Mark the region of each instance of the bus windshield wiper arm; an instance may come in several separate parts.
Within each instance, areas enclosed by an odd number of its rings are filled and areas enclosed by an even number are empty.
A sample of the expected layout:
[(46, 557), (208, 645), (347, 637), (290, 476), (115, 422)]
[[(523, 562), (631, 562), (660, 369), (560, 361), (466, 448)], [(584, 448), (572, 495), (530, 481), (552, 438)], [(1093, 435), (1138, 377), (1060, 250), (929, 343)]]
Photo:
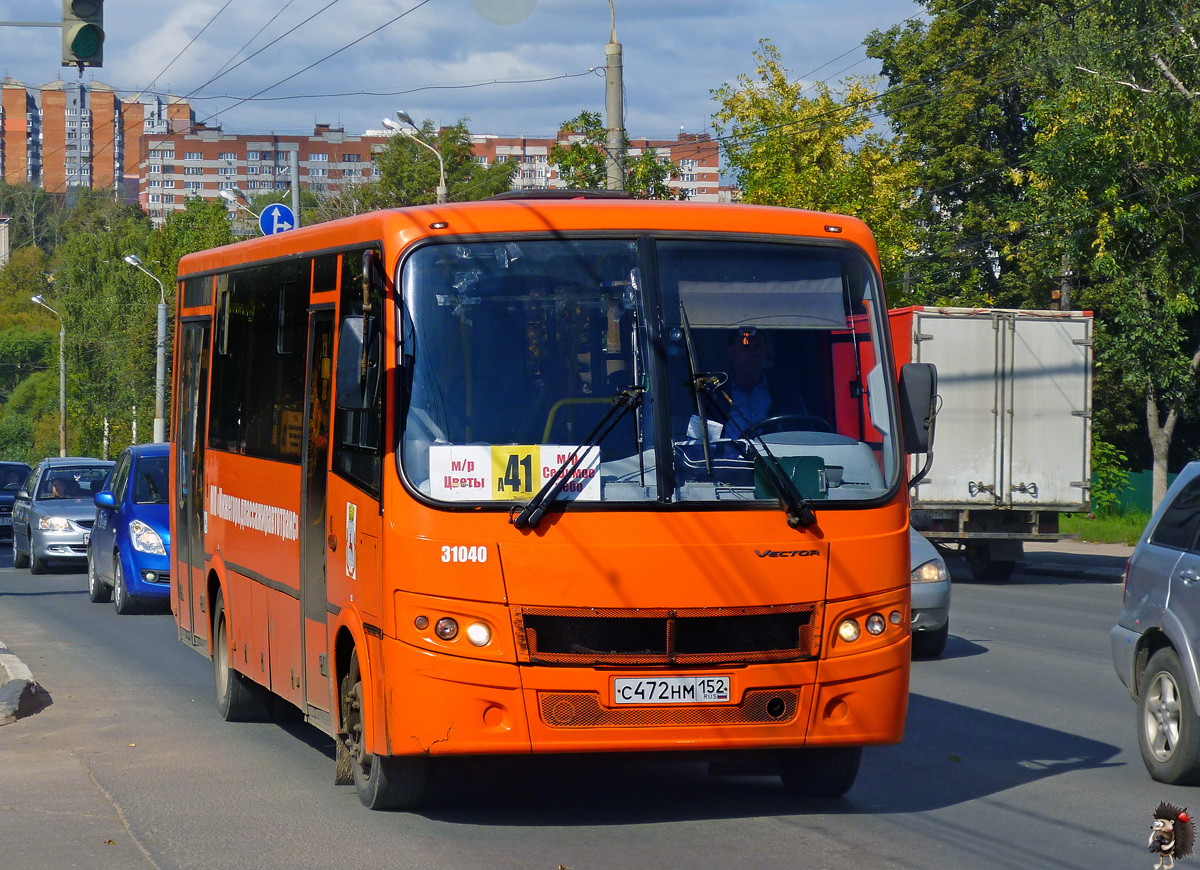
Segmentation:
[(721, 382), (720, 377), (697, 372), (694, 346), (690, 324), (682, 298), (680, 302), (681, 326), (683, 331), (690, 382), (695, 401), (705, 464), (706, 473), (711, 477), (712, 473), (711, 440), (708, 429), (708, 419), (704, 409), (703, 395), (709, 395)]
[(761, 450), (756, 446), (752, 438), (741, 438), (737, 442), (756, 459), (760, 460), (763, 470), (781, 502), (787, 515), (787, 524), (793, 528), (812, 525), (816, 522), (811, 500), (803, 496), (778, 459), (760, 438)]
[(586, 452), (601, 442), (626, 413), (641, 403), (645, 389), (643, 386), (629, 386), (612, 396), (613, 404), (580, 445), (576, 446), (537, 493), (520, 509), (514, 508), (510, 513), (510, 522), (519, 529), (537, 527), (549, 506), (553, 502), (579, 466)]

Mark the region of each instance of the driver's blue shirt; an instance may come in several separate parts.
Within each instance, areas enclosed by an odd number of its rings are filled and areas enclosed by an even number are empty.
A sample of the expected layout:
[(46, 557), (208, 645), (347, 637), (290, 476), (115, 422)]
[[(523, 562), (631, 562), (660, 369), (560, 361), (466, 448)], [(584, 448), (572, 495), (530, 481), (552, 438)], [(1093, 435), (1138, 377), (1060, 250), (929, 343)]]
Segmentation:
[(741, 436), (743, 430), (751, 424), (762, 420), (768, 417), (772, 401), (765, 377), (748, 392), (741, 389), (732, 379), (729, 384), (729, 395), (734, 407), (729, 414), (730, 420), (726, 423), (722, 433), (724, 437), (736, 438)]

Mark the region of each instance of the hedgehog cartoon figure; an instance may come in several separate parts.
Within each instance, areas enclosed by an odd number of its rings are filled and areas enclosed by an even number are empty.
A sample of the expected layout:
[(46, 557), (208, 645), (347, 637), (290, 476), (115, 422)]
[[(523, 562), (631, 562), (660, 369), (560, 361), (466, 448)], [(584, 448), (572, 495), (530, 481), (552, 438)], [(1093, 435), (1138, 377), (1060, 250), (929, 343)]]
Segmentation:
[(1154, 820), (1149, 841), (1149, 851), (1159, 858), (1154, 870), (1172, 870), (1175, 859), (1186, 857), (1192, 854), (1196, 839), (1195, 825), (1185, 809), (1164, 801), (1156, 807), (1153, 816)]

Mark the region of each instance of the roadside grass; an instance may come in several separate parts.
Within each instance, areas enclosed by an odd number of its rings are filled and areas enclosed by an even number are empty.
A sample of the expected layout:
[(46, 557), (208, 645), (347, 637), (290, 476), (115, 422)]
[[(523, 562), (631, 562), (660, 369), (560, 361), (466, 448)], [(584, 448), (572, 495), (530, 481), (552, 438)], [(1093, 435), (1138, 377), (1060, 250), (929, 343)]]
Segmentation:
[(1100, 543), (1118, 543), (1135, 545), (1143, 532), (1150, 515), (1139, 510), (1101, 515), (1081, 514), (1083, 513), (1065, 514), (1060, 517), (1060, 531), (1064, 533), (1077, 534), (1085, 541)]

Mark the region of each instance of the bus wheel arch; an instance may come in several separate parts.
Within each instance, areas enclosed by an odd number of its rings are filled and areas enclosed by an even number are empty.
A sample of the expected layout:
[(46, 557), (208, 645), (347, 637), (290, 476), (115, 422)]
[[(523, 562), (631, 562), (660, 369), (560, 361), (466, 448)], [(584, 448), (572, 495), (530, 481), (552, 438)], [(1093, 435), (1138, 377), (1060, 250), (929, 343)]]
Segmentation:
[[(339, 677), (338, 700), (339, 721), (336, 743), (336, 764), (335, 781), (340, 784), (353, 784), (362, 803), (368, 808), (379, 810), (412, 809), (420, 804), (425, 795), (429, 764), (427, 755), (405, 756), (378, 755), (369, 751), (367, 743), (368, 716), (362, 672), (357, 649), (352, 640), (344, 643), (340, 635), (336, 650)], [(343, 659), (347, 668), (342, 672)]]
[(218, 712), (223, 720), (233, 722), (248, 722), (265, 721), (268, 717), (268, 706), (265, 691), (237, 670), (234, 664), (233, 648), (223, 589), (212, 574), (209, 581), (209, 598), (212, 622), (211, 629), (212, 655)]

